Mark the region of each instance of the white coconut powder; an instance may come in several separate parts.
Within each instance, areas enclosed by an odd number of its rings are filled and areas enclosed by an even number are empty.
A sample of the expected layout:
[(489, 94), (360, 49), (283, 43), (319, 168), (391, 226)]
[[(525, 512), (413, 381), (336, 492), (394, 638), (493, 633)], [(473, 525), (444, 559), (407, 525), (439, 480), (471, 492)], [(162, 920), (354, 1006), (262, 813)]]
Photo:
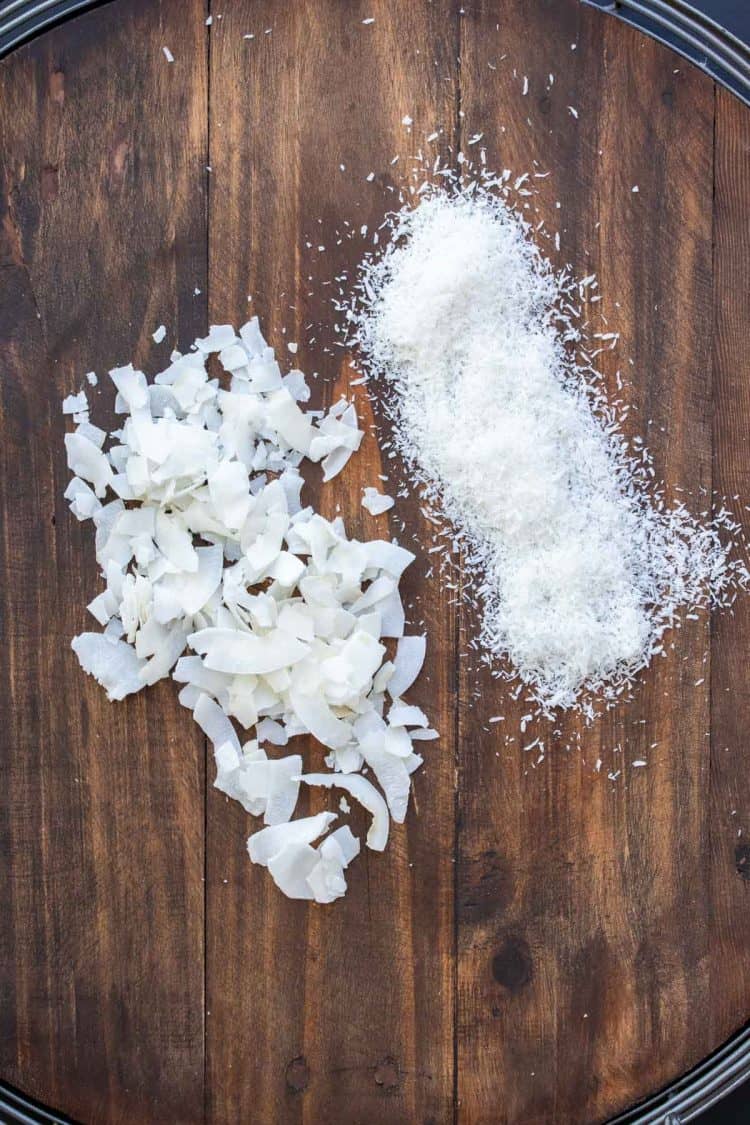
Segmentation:
[(360, 304), (350, 313), (369, 373), (389, 383), (399, 445), (432, 500), (436, 501), (464, 541), (469, 586), (483, 605), (481, 646), (498, 668), (509, 661), (544, 710), (579, 705), (595, 691), (611, 700), (660, 652), (663, 635), (680, 610), (728, 600), (747, 572), (728, 557), (714, 526), (703, 526), (682, 506), (668, 507), (648, 484), (648, 455), (633, 459), (591, 372), (579, 371), (565, 346), (573, 334), (561, 315), (571, 280), (556, 275), (530, 239), (522, 220), (491, 190), (475, 184), (430, 191), (414, 210), (407, 206), (391, 219), (392, 239), (384, 255), (363, 265)]

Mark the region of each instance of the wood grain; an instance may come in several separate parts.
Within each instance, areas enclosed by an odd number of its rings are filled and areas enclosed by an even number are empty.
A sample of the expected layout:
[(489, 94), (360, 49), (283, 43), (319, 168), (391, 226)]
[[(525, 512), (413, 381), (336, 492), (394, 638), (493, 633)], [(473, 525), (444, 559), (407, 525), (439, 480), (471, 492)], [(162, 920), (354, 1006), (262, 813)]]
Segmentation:
[[(417, 626), (423, 620), (430, 637), (429, 664), (417, 695), (443, 733), (416, 787), (416, 808), (404, 829), (395, 828), (386, 856), (368, 855), (351, 869), (348, 897), (333, 911), (282, 900), (261, 870), (250, 870), (242, 842), (253, 825), (248, 817), (208, 795), (208, 1077), (211, 1121), (234, 1122), (253, 1103), (257, 1121), (442, 1122), (451, 1118), (453, 1097), (453, 724), (454, 614), (436, 582), (423, 584), (424, 563), (402, 585)], [(348, 357), (331, 330), (333, 279), (354, 267), (368, 242), (357, 234), (364, 224), (372, 232), (391, 206), (418, 138), (439, 125), (452, 127), (455, 111), (455, 21), (447, 3), (412, 7), (394, 3), (290, 5), (268, 1), (233, 4), (213, 26), (211, 65), (210, 313), (213, 320), (243, 318), (251, 305), (283, 358), (286, 340), (300, 343), (296, 361), (306, 373), (317, 372), (313, 401), (324, 406), (352, 390), (366, 424), (375, 420), (363, 388), (350, 388)], [(391, 492), (408, 486), (397, 464), (380, 458), (374, 433), (369, 432), (362, 449), (336, 484), (321, 487), (316, 467), (309, 474), (308, 498), (328, 517), (341, 512), (350, 534), (423, 539), (427, 529), (415, 500), (401, 500), (398, 510), (407, 527), (362, 512), (361, 489), (386, 471)], [(312, 794), (310, 808), (337, 807), (339, 794)], [(311, 743), (305, 749), (306, 761), (321, 762), (322, 750)], [(357, 809), (353, 827), (363, 838), (367, 823)], [(400, 122), (407, 113), (416, 121), (411, 135)]]
[[(69, 640), (92, 622), (84, 607), (99, 589), (91, 529), (71, 519), (62, 496), (66, 481), (61, 397), (80, 388), (86, 370), (105, 370), (134, 356), (154, 368), (150, 334), (161, 321), (187, 344), (205, 321), (205, 296), (193, 298), (193, 287), (205, 288), (206, 227), (204, 197), (206, 75), (202, 2), (155, 3), (145, 0), (92, 13), (13, 55), (0, 66), (0, 218), (2, 223), (0, 481), (4, 658), (0, 672), (0, 720), (3, 730), (3, 782), (1, 794), (0, 1069), (2, 1077), (86, 1122), (174, 1122), (190, 1120), (203, 1099), (203, 748), (168, 684), (113, 706), (78, 667)], [(160, 49), (165, 42), (178, 60), (170, 69)], [(104, 415), (91, 391), (97, 421)]]
[[(460, 691), (459, 744), (473, 749), (461, 755), (459, 863), (459, 1117), (467, 1122), (598, 1121), (632, 1104), (635, 1087), (645, 1096), (697, 1061), (711, 1046), (710, 1030), (689, 1017), (709, 1005), (709, 969), (719, 955), (709, 947), (708, 829), (709, 717), (708, 622), (690, 622), (627, 702), (589, 728), (573, 720), (531, 724), (519, 735), (519, 719), (529, 709), (464, 661)], [(584, 309), (593, 330), (621, 332), (619, 349), (597, 359), (614, 395), (616, 369), (623, 370), (630, 431), (646, 436), (670, 496), (678, 485), (688, 489), (692, 508), (706, 509), (711, 482), (711, 221), (713, 90), (710, 82), (647, 39), (572, 2), (554, 5), (555, 35), (548, 34), (553, 5), (538, 3), (474, 4), (462, 22), (461, 98), (464, 139), (484, 129), (489, 166), (550, 174), (536, 181), (528, 218), (561, 236), (557, 260), (581, 276), (597, 272), (604, 301)], [(476, 624), (467, 618), (461, 635), (470, 636)], [(507, 720), (490, 726), (488, 717), (500, 714)]]
[[(619, 347), (598, 357), (609, 390), (630, 406), (627, 431), (645, 435), (668, 493), (703, 511), (712, 493), (750, 498), (748, 343), (749, 111), (668, 50), (573, 0), (415, 0), (224, 1), (206, 27), (207, 0), (121, 0), (59, 28), (0, 64), (0, 546), (5, 574), (0, 609), (6, 656), (0, 675), (3, 785), (0, 805), (0, 1076), (84, 1122), (277, 1123), (581, 1125), (601, 1121), (672, 1080), (726, 1039), (750, 1011), (748, 687), (744, 653), (750, 640), (750, 602), (741, 599), (732, 614), (686, 623), (630, 700), (589, 728), (575, 720), (518, 727), (526, 709), (466, 656), (477, 623), (428, 565), (434, 534), (406, 473), (388, 449), (382, 398), (357, 384), (332, 303), (403, 188), (420, 146), (450, 162), (485, 149), (488, 167), (532, 173), (532, 195), (517, 197), (554, 262), (598, 275), (603, 301), (584, 305), (592, 331), (619, 331)], [(354, 396), (367, 433), (361, 452), (332, 486), (310, 469), (306, 496), (326, 515), (342, 514), (352, 536), (396, 536), (420, 555), (403, 583), (413, 624), (428, 634), (428, 669), (413, 694), (442, 732), (416, 782), (415, 806), (383, 856), (368, 854), (351, 869), (349, 896), (329, 910), (286, 901), (246, 856), (244, 841), (256, 822), (211, 788), (201, 739), (166, 684), (113, 707), (78, 669), (68, 645), (96, 588), (92, 536), (67, 514), (60, 397), (79, 388), (82, 373), (136, 357), (150, 372), (162, 357), (149, 335), (162, 321), (184, 346), (210, 322), (241, 321), (255, 311), (280, 356), (312, 375), (314, 405)], [(360, 507), (361, 491), (383, 474), (396, 511), (374, 519)], [(311, 792), (300, 808), (337, 808), (339, 794)], [(351, 826), (363, 837), (367, 820), (355, 807)], [(320, 765), (321, 748), (306, 744), (306, 761)]]
[[(750, 644), (750, 607), (746, 598), (738, 600), (731, 615), (716, 616), (712, 632), (711, 681), (712, 705), (710, 781), (710, 849), (707, 858), (710, 904), (707, 920), (713, 956), (710, 967), (710, 1041), (720, 1043), (747, 1020), (750, 971), (748, 952), (748, 915), (750, 911), (750, 768), (747, 732), (750, 727), (750, 694), (748, 690), (746, 653)], [(750, 322), (750, 185), (747, 172), (750, 165), (750, 113), (724, 90), (716, 89), (714, 209), (713, 334), (713, 481), (718, 497), (726, 497), (747, 535), (750, 530), (750, 447), (750, 346), (747, 329)]]

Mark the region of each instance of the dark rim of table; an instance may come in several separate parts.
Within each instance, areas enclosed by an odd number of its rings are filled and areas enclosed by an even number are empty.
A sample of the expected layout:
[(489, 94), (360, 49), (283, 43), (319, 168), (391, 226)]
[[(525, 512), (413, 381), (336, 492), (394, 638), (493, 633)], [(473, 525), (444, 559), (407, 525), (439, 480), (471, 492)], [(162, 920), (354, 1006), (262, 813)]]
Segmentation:
[[(619, 18), (679, 52), (750, 105), (750, 47), (709, 16), (684, 0), (581, 0)], [(694, 1069), (651, 1098), (614, 1119), (609, 1125), (678, 1125), (693, 1119), (715, 1104), (750, 1077), (750, 1028), (749, 1024)], [(101, 6), (111, 0), (0, 0), (0, 58), (42, 32), (87, 9)], [(71, 1119), (58, 1114), (0, 1080), (0, 1112), (2, 1119), (22, 1125), (72, 1125)]]

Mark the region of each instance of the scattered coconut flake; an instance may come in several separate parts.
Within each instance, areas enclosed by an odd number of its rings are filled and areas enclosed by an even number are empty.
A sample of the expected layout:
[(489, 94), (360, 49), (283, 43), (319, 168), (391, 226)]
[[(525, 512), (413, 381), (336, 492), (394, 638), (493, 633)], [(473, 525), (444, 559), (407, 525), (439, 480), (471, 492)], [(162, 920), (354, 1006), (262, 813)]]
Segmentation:
[(162, 324), (153, 332), (152, 337), (153, 341), (157, 344), (162, 343), (166, 336), (166, 327)]
[(171, 51), (167, 46), (163, 46), (162, 49), (164, 55), (168, 63), (174, 63), (174, 57)]
[(62, 408), (63, 415), (74, 415), (88, 411), (88, 403), (85, 391), (83, 390), (74, 395), (70, 395), (63, 399)]
[(363, 491), (362, 505), (368, 512), (374, 516), (381, 514), (391, 509), (395, 503), (394, 499), (390, 496), (381, 493), (376, 489), (372, 487), (365, 487)]

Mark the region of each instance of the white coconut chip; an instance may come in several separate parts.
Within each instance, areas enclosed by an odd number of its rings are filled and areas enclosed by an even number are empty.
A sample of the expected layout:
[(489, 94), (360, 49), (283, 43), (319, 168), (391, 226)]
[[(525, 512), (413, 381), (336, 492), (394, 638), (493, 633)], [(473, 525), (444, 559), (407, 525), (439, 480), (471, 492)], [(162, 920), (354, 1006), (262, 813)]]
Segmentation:
[(80, 522), (91, 518), (102, 508), (102, 504), (88, 484), (74, 476), (69, 483), (64, 495), (70, 502), (69, 506), (71, 511)]
[(337, 773), (331, 774), (313, 773), (301, 776), (300, 780), (309, 785), (330, 788), (343, 788), (370, 812), (373, 818), (366, 838), (367, 846), (374, 850), (383, 851), (387, 844), (389, 829), (389, 817), (387, 805), (378, 791), (367, 779), (355, 773), (345, 775)]
[(264, 822), (268, 825), (277, 825), (289, 821), (296, 805), (299, 789), (299, 778), (302, 767), (302, 759), (300, 755), (290, 755), (280, 759), (267, 759), (248, 762), (241, 766), (237, 782), (238, 788), (249, 800), (263, 802), (264, 808)]
[(416, 680), (421, 672), (424, 662), (426, 651), (426, 636), (404, 636), (399, 640), (395, 657), (393, 662), (394, 670), (387, 686), (388, 691), (393, 699), (399, 699), (412, 685)]
[(262, 815), (265, 809), (265, 799), (254, 799), (247, 794), (241, 783), (243, 767), (250, 762), (265, 759), (264, 753), (256, 748), (242, 753), (233, 742), (227, 742), (215, 749), (215, 760), (217, 771), (214, 787), (227, 796), (237, 801), (253, 816)]
[(192, 648), (204, 657), (204, 665), (210, 669), (236, 674), (266, 674), (289, 667), (306, 656), (309, 650), (307, 646), (281, 630), (272, 630), (262, 635), (225, 628), (207, 628), (189, 636), (188, 640)]
[(389, 711), (388, 720), (390, 725), (395, 726), (429, 728), (429, 720), (423, 711), (417, 706), (405, 704), (401, 700), (395, 699)]
[(267, 742), (273, 745), (284, 746), (288, 744), (288, 735), (283, 725), (272, 719), (266, 718), (259, 721), (257, 725), (257, 736), (259, 741), (263, 742)]
[(311, 695), (292, 687), (290, 697), (297, 718), (312, 735), (329, 748), (336, 749), (344, 746), (351, 740), (351, 725), (336, 716), (324, 698), (317, 695)]
[(398, 824), (405, 820), (411, 783), (405, 760), (411, 756), (411, 743), (407, 736), (408, 747), (405, 754), (400, 746), (389, 740), (391, 733), (381, 721), (381, 729), (376, 729), (374, 724), (370, 724), (372, 729), (361, 737), (359, 747), (366, 763), (372, 770), (385, 795), (391, 815)]
[(308, 881), (318, 862), (318, 852), (307, 844), (291, 843), (269, 860), (267, 866), (275, 884), (289, 899), (314, 900), (314, 892)]
[(317, 848), (318, 858), (316, 864), (306, 877), (308, 885), (312, 891), (315, 901), (319, 903), (329, 903), (345, 894), (347, 887), (344, 871), (360, 851), (359, 841), (351, 832), (348, 826), (343, 826), (330, 833)]
[(381, 493), (376, 489), (372, 487), (365, 487), (363, 491), (362, 505), (368, 512), (374, 516), (384, 513), (393, 507), (395, 503), (393, 497)]
[(216, 353), (238, 342), (234, 328), (230, 325), (215, 325), (210, 327), (208, 337), (196, 339), (195, 344), (196, 348), (202, 353), (207, 354)]
[(93, 676), (107, 692), (107, 698), (111, 701), (121, 700), (128, 695), (138, 692), (144, 685), (139, 673), (145, 664), (137, 656), (131, 644), (96, 633), (83, 633), (74, 638), (71, 645), (84, 671)]
[(74, 415), (88, 411), (88, 403), (85, 391), (81, 390), (80, 392), (74, 395), (70, 395), (63, 399), (62, 408), (63, 415)]
[(264, 828), (250, 836), (247, 843), (249, 856), (254, 863), (267, 866), (270, 860), (291, 844), (311, 844), (326, 832), (331, 823), (337, 818), (335, 813), (324, 811), (313, 816), (302, 818), (282, 824)]
[(81, 433), (76, 432), (65, 435), (68, 468), (78, 477), (93, 484), (96, 497), (102, 498), (111, 482), (114, 475), (110, 464), (106, 457), (96, 445)]
[(240, 744), (237, 735), (231, 722), (222, 709), (206, 695), (202, 694), (199, 698), (193, 713), (194, 718), (209, 739), (213, 744), (215, 752), (220, 746), (231, 744), (239, 754)]
[(388, 542), (381, 540), (373, 540), (364, 544), (366, 563), (366, 567), (382, 570), (394, 578), (400, 578), (404, 571), (415, 559), (415, 555), (394, 542)]

